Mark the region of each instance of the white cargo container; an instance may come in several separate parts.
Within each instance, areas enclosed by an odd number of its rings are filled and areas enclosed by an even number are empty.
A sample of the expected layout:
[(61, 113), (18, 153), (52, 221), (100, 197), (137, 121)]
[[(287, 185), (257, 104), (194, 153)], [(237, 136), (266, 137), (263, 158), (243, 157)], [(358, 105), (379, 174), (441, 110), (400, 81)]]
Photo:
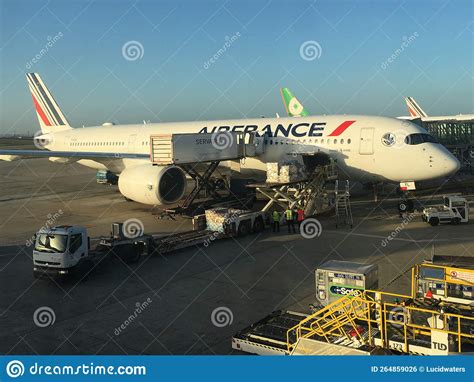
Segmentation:
[(316, 294), (316, 298), (319, 303), (324, 306), (329, 304), (345, 296), (356, 296), (366, 289), (378, 289), (378, 269), (377, 265), (371, 264), (365, 264), (346, 261), (330, 260), (321, 265), (315, 272)]

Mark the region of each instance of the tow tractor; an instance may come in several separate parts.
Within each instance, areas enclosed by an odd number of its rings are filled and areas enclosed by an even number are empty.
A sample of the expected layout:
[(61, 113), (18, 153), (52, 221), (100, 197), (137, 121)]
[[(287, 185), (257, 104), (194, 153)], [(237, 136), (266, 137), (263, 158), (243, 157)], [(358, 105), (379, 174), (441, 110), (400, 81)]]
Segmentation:
[[(35, 235), (35, 246), (33, 250), (33, 271), (34, 277), (64, 277), (70, 275), (81, 275), (110, 260), (117, 258), (126, 263), (133, 263), (139, 261), (141, 257), (154, 254), (163, 254), (195, 245), (207, 245), (216, 240), (262, 231), (265, 227), (265, 214), (260, 211), (252, 211), (228, 209), (227, 218), (218, 223), (206, 224), (206, 215), (200, 215), (195, 218), (195, 230), (158, 236), (144, 234), (140, 229), (133, 231), (121, 223), (112, 223), (111, 236), (99, 238), (98, 243), (95, 247), (91, 247), (91, 240), (85, 227), (69, 225), (56, 226), (51, 228), (43, 227)], [(221, 214), (222, 209), (218, 209)]]
[(467, 200), (460, 196), (443, 196), (444, 204), (430, 207), (424, 209), (422, 215), (422, 220), (433, 226), (437, 226), (441, 223), (449, 223), (453, 224), (466, 223), (469, 221), (469, 206)]

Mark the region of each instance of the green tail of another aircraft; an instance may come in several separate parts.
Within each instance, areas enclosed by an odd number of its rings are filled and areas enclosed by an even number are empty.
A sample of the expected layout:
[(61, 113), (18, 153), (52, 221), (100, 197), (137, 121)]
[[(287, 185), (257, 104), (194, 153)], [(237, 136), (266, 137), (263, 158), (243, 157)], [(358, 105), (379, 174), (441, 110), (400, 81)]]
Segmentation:
[(304, 117), (310, 115), (307, 111), (297, 98), (296, 98), (288, 88), (281, 88), (280, 90), (283, 101), (287, 114), (291, 117)]

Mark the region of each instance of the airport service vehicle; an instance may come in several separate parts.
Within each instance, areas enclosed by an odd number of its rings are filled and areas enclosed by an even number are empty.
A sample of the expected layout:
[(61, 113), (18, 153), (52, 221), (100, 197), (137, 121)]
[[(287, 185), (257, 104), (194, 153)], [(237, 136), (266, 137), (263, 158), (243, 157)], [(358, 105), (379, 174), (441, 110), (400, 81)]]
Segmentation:
[(241, 237), (248, 234), (262, 231), (265, 227), (265, 214), (260, 211), (255, 212), (240, 210), (236, 210), (220, 225), (214, 224), (215, 232), (206, 228), (205, 215), (196, 216), (196, 230), (176, 233), (160, 236), (144, 234), (139, 226), (133, 224), (133, 220), (123, 223), (113, 223), (110, 237), (101, 237), (95, 247), (91, 247), (91, 240), (85, 227), (69, 225), (63, 225), (50, 228), (43, 227), (35, 235), (35, 246), (33, 250), (33, 272), (35, 277), (80, 275), (86, 274), (97, 266), (108, 262), (116, 257), (126, 263), (133, 263), (139, 261), (141, 257), (154, 254), (163, 254), (195, 245), (202, 245), (207, 246), (217, 240), (232, 237)]
[[(447, 355), (457, 353), (470, 354), (474, 349), (474, 316), (472, 308), (474, 296), (473, 291), (474, 269), (456, 266), (450, 265), (439, 265), (423, 263), (414, 266), (411, 271), (412, 276), (411, 295), (405, 295), (374, 290), (365, 290), (356, 295), (345, 295), (312, 313), (302, 313), (290, 311), (275, 311), (261, 320), (243, 329), (232, 337), (232, 349), (260, 355), (392, 355), (414, 354), (419, 355)], [(433, 295), (427, 299), (426, 292), (431, 291)]]
[(37, 73), (27, 73), (27, 79), (42, 132), (34, 138), (36, 144), (45, 150), (0, 150), (0, 159), (13, 160), (28, 157), (45, 157), (61, 163), (77, 162), (86, 166), (100, 170), (108, 170), (120, 176), (118, 186), (123, 196), (137, 202), (152, 205), (173, 205), (186, 194), (186, 172), (182, 165), (171, 163), (161, 164), (151, 163), (152, 137), (157, 135), (192, 134), (203, 134), (203, 139), (189, 140), (188, 152), (196, 165), (203, 161), (199, 154), (206, 147), (217, 152), (227, 146), (225, 140), (233, 140), (230, 133), (255, 134), (259, 136), (258, 144), (263, 149), (253, 155), (238, 156), (221, 161), (219, 165), (231, 171), (232, 176), (250, 179), (259, 182), (266, 178), (266, 163), (284, 161), (290, 157), (303, 163), (307, 159), (314, 164), (327, 164), (330, 159), (337, 161), (339, 172), (346, 179), (367, 183), (382, 182), (412, 182), (448, 176), (456, 172), (460, 167), (459, 161), (422, 128), (408, 121), (377, 116), (352, 115), (304, 116), (296, 118), (259, 118), (249, 119), (140, 124), (72, 128), (48, 89)]
[(118, 182), (118, 177), (110, 171), (108, 170), (98, 170), (96, 174), (96, 182), (99, 184), (116, 185)]
[(441, 223), (450, 223), (454, 224), (465, 223), (469, 222), (469, 206), (467, 200), (460, 196), (447, 196), (443, 197), (444, 204), (425, 208), (424, 209), (422, 215), (422, 220), (433, 226), (437, 226)]
[(33, 270), (35, 278), (48, 275), (59, 276), (65, 276), (73, 274), (83, 274), (101, 263), (111, 260), (115, 255), (128, 264), (138, 261), (141, 255), (147, 252), (151, 243), (150, 236), (144, 235), (128, 238), (123, 233), (122, 224), (114, 223), (112, 227), (111, 237), (101, 238), (95, 248), (91, 247), (89, 236), (85, 227), (63, 225), (50, 228), (43, 227), (35, 235), (35, 246), (33, 250)]

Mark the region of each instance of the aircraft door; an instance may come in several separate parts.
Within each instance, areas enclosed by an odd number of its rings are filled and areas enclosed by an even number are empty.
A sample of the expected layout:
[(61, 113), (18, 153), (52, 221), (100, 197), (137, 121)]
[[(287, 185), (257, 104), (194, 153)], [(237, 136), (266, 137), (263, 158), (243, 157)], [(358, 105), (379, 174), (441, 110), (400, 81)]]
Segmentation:
[(374, 151), (374, 128), (362, 128), (361, 130), (360, 137), (359, 150), (359, 154), (364, 155), (372, 155)]
[(128, 152), (133, 153), (137, 150), (135, 150), (135, 146), (137, 135), (138, 134), (133, 134), (129, 136), (128, 143)]

